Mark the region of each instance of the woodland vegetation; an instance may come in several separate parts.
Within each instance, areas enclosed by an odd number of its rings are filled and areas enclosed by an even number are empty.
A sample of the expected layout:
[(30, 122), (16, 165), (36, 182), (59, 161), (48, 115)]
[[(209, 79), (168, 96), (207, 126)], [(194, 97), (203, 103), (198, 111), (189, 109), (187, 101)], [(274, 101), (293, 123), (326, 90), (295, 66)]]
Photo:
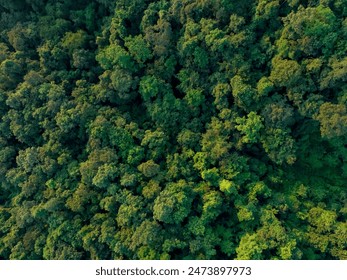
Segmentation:
[(347, 259), (347, 107), (347, 0), (60, 0), (0, 0), (0, 259)]

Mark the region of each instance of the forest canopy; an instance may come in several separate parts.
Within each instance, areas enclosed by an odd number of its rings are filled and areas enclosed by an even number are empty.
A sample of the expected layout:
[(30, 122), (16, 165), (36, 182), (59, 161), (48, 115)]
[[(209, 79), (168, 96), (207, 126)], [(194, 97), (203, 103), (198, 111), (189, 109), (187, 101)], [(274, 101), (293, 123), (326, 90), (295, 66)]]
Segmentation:
[(347, 56), (347, 0), (341, 0), (91, 0), (0, 0), (0, 259), (347, 259)]

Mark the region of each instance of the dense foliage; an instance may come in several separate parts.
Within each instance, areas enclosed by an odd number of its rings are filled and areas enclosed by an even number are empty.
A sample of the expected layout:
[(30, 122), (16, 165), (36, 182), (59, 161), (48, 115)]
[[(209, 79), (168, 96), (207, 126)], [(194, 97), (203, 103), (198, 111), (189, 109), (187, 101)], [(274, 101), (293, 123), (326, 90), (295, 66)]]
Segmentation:
[(106, 0), (0, 0), (0, 259), (347, 259), (347, 164), (347, 19), (347, 0)]

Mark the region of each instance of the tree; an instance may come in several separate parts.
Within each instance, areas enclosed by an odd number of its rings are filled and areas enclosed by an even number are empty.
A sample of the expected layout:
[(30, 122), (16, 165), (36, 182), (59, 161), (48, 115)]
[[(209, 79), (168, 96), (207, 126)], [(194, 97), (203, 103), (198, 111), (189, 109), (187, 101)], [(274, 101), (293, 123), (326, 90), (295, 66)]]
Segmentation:
[(301, 69), (299, 64), (294, 60), (280, 59), (279, 57), (275, 57), (272, 61), (272, 69), (270, 77), (270, 80), (276, 85), (282, 87), (290, 87), (297, 83), (298, 83), (299, 80), (301, 76)]
[(144, 63), (153, 56), (149, 47), (149, 45), (141, 35), (137, 35), (139, 36), (125, 38), (125, 46), (128, 48), (129, 52), (135, 59), (138, 63)]
[(256, 96), (256, 92), (251, 86), (244, 82), (244, 81), (241, 76), (237, 75), (232, 78), (230, 82), (232, 89), (232, 94), (235, 100), (236, 105), (241, 108), (247, 110), (252, 107), (252, 104)]
[(8, 59), (5, 60), (0, 63), (0, 82), (1, 88), (6, 90), (9, 89), (14, 89), (19, 83), (20, 82), (23, 75), (23, 71), (22, 67), (18, 62)]
[(139, 171), (141, 171), (144, 175), (144, 176), (148, 177), (152, 177), (156, 175), (157, 175), (160, 170), (160, 166), (153, 161), (154, 160), (150, 160), (146, 162), (139, 165), (138, 167)]
[(306, 7), (300, 6), (297, 12), (292, 11), (285, 19), (285, 26), (282, 32), (281, 38), (278, 42), (278, 47), (282, 56), (291, 58), (292, 59), (303, 56), (317, 56), (321, 54), (326, 55), (330, 53), (337, 39), (337, 35), (334, 31), (336, 24), (336, 17), (329, 7), (325, 5), (319, 5), (316, 7)]
[(325, 103), (320, 106), (319, 113), (317, 119), (320, 123), (320, 128), (322, 137), (329, 138), (337, 137), (345, 135), (347, 132), (347, 115), (346, 106), (339, 104)]
[(169, 224), (180, 224), (189, 214), (191, 210), (191, 204), (193, 200), (193, 196), (189, 185), (184, 181), (182, 180), (176, 183), (172, 183), (168, 184), (165, 188), (154, 201), (153, 212), (153, 217), (157, 220)]
[(241, 140), (244, 143), (253, 143), (258, 142), (259, 137), (261, 129), (265, 126), (262, 123), (262, 118), (254, 112), (252, 112), (247, 115), (247, 119), (246, 117), (241, 118), (237, 118), (236, 121), (237, 124), (236, 129), (240, 131), (244, 135)]

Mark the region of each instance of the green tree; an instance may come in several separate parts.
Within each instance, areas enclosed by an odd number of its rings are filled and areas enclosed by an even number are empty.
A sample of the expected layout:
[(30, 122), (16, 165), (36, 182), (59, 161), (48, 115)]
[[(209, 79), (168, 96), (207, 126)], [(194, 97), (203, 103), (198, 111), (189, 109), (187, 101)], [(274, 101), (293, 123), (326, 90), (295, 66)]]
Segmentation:
[(191, 210), (191, 204), (193, 200), (193, 195), (191, 191), (190, 186), (184, 181), (182, 180), (176, 183), (172, 183), (168, 184), (165, 188), (154, 201), (153, 211), (153, 215), (156, 220), (169, 224), (180, 224), (189, 214)]

